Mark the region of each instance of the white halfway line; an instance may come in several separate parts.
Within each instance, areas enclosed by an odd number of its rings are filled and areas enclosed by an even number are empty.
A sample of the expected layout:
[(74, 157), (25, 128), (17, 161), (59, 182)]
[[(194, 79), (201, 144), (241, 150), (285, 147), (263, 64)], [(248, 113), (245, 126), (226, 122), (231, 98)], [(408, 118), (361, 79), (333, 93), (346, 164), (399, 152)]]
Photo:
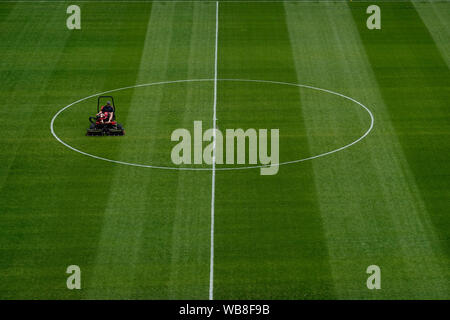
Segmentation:
[(215, 195), (215, 176), (216, 170), (215, 165), (216, 127), (216, 117), (217, 95), (217, 72), (218, 32), (218, 17), (219, 3), (217, 0), (216, 5), (216, 18), (215, 41), (215, 54), (214, 77), (214, 91), (213, 114), (213, 133), (212, 172), (211, 195), (211, 230), (210, 253), (210, 272), (209, 295), (209, 300), (213, 300), (213, 293), (214, 271), (214, 217)]

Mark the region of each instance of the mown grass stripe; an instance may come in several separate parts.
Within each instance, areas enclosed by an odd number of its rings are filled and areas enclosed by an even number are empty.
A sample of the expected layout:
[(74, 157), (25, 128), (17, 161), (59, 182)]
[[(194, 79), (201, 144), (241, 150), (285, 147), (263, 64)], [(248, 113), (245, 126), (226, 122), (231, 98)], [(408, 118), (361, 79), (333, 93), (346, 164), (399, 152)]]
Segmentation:
[[(196, 174), (119, 166), (115, 171), (110, 202), (106, 212), (95, 273), (92, 283), (91, 297), (153, 298), (206, 298), (208, 273), (198, 273), (202, 266), (207, 266), (207, 256), (208, 240), (201, 235), (210, 228), (205, 223), (209, 210), (204, 212), (203, 207), (209, 197), (209, 183), (203, 179), (208, 173)], [(212, 49), (211, 43), (202, 43), (210, 38), (211, 29), (202, 29), (199, 23), (210, 25), (210, 4), (154, 3), (148, 24), (144, 50), (139, 68), (138, 83), (146, 83), (158, 80), (181, 79), (210, 72), (212, 60), (208, 60)], [(172, 130), (184, 126), (188, 119), (187, 127), (192, 126), (193, 120), (209, 119), (211, 104), (203, 105), (206, 91), (210, 95), (209, 84), (182, 84), (134, 90), (126, 121), (127, 137), (123, 142), (119, 153), (135, 150), (131, 155), (133, 161), (148, 163), (155, 161), (164, 164), (170, 163), (170, 134)], [(198, 187), (193, 189), (186, 186), (197, 181)], [(204, 62), (198, 70), (195, 65), (199, 59)], [(119, 279), (114, 284), (110, 279)], [(199, 41), (203, 44), (196, 48)]]
[[(214, 293), (215, 299), (291, 299), (330, 298), (334, 297), (332, 282), (313, 182), (311, 164), (306, 163), (281, 167), (276, 176), (261, 176), (258, 170), (217, 172), (216, 184), (215, 283)], [(220, 17), (219, 72), (220, 78), (230, 78), (276, 80), (297, 83), (290, 42), (286, 27), (283, 3), (228, 3), (221, 3)], [(280, 128), (280, 156), (282, 160), (291, 160), (302, 156), (308, 148), (304, 136), (304, 123), (300, 116), (299, 93), (296, 87), (256, 83), (228, 82), (219, 82), (218, 111), (218, 126), (221, 130), (236, 128)]]
[[(136, 269), (139, 263), (141, 249), (143, 245), (143, 233), (146, 215), (150, 213), (148, 202), (151, 183), (152, 173), (139, 171), (134, 168), (128, 168), (120, 166), (115, 169), (112, 184), (112, 191), (108, 199), (100, 240), (95, 270), (95, 274), (92, 278), (92, 289), (90, 293), (92, 297), (100, 295), (111, 297), (133, 298), (137, 288)], [(146, 35), (143, 41), (144, 46), (140, 63), (138, 69), (137, 83), (148, 83), (153, 78), (159, 76), (164, 78), (167, 68), (174, 14), (175, 4), (164, 5), (154, 4), (147, 24)], [(138, 93), (134, 90), (125, 124), (129, 135), (144, 134), (139, 131), (142, 121), (148, 122), (151, 128), (157, 126), (159, 118), (155, 115), (151, 118), (142, 117), (142, 107), (145, 103)], [(134, 143), (122, 142), (118, 150), (119, 154), (125, 149), (134, 149), (132, 162), (140, 162), (147, 158), (147, 154), (154, 151), (154, 143), (144, 149), (137, 138)], [(152, 109), (157, 111), (160, 105), (164, 89), (159, 88), (149, 97), (152, 101)], [(118, 284), (109, 282), (115, 276), (120, 275)], [(124, 189), (129, 191), (123, 193)]]
[[(26, 16), (31, 8), (24, 6), (16, 6), (10, 12), (2, 27), (3, 31), (0, 36), (0, 53), (2, 57), (0, 64), (0, 80), (2, 84), (0, 90), (2, 94), (0, 98), (0, 116), (4, 119), (9, 119), (21, 113), (21, 121), (28, 122), (32, 119), (33, 110), (38, 108), (37, 102), (41, 96), (54, 66), (54, 60), (57, 60), (61, 53), (58, 49), (49, 51), (45, 54), (39, 50), (33, 50), (37, 48), (43, 49), (50, 40), (53, 46), (59, 47), (64, 45), (68, 35), (54, 30), (58, 20), (52, 15), (60, 6), (54, 6), (49, 10), (35, 10), (33, 16)], [(12, 136), (16, 137), (23, 137), (26, 133), (26, 126), (19, 125), (17, 121), (5, 121), (2, 128), (7, 133), (0, 145), (0, 160), (2, 164), (0, 171), (0, 188), (3, 187), (15, 158), (22, 143), (13, 142), (8, 138)], [(42, 19), (43, 14), (48, 19)], [(16, 28), (20, 24), (21, 28)]]
[(421, 3), (414, 1), (412, 2), (417, 12), (428, 29), (435, 43), (447, 65), (450, 69), (450, 17), (449, 2), (441, 2), (441, 3), (433, 1), (425, 3)]
[[(2, 59), (0, 63), (0, 117), (4, 119), (2, 136), (0, 140), (0, 202), (2, 206), (0, 221), (2, 227), (0, 257), (1, 282), (0, 297), (11, 298), (26, 293), (27, 281), (34, 279), (40, 280), (39, 275), (28, 272), (44, 261), (36, 258), (36, 254), (30, 251), (29, 246), (43, 238), (35, 230), (44, 224), (47, 219), (43, 212), (36, 210), (35, 215), (21, 207), (19, 203), (27, 203), (38, 208), (43, 189), (35, 189), (42, 182), (35, 178), (45, 166), (39, 165), (43, 157), (40, 148), (45, 138), (38, 127), (43, 121), (42, 111), (48, 110), (42, 106), (42, 100), (54, 69), (68, 36), (56, 29), (58, 20), (53, 14), (62, 5), (50, 6), (45, 11), (34, 8), (32, 16), (28, 15), (30, 7), (19, 5), (12, 7), (6, 20), (2, 21), (2, 32), (0, 36), (0, 55)], [(54, 47), (43, 52), (49, 43)], [(30, 191), (34, 191), (34, 197), (28, 197)]]
[[(207, 299), (209, 283), (209, 251), (210, 235), (208, 231), (210, 227), (210, 172), (184, 172), (178, 172), (178, 184), (176, 188), (174, 218), (171, 239), (171, 255), (169, 289), (169, 298)], [(187, 70), (186, 79), (211, 78), (214, 70), (215, 10), (215, 2), (211, 3), (194, 3), (191, 11), (185, 12), (192, 15), (192, 26), (190, 38), (190, 48), (186, 66)], [(199, 84), (187, 84), (184, 111), (180, 119), (179, 126), (183, 128), (191, 128), (194, 120), (203, 120), (205, 125), (210, 123), (212, 117), (213, 91), (212, 81)]]
[[(413, 175), (410, 183), (418, 187), (414, 190), (417, 198), (421, 199), (426, 210), (421, 218), (425, 226), (431, 219), (432, 225), (429, 230), (431, 239), (442, 239), (433, 252), (441, 258), (444, 270), (450, 256), (450, 242), (447, 237), (450, 226), (450, 220), (448, 216), (448, 196), (450, 189), (450, 180), (440, 178), (450, 176), (450, 168), (447, 157), (447, 151), (450, 147), (450, 129), (448, 101), (450, 97), (450, 75), (447, 60), (441, 54), (428, 30), (412, 4), (409, 2), (401, 4), (384, 4), (383, 9), (384, 28), (378, 33), (369, 33), (358, 18), (363, 8), (356, 4), (350, 6), (365, 50), (384, 100), (388, 108), (394, 129), (398, 136), (409, 167)], [(440, 276), (449, 278), (450, 274), (446, 272)], [(395, 51), (395, 55), (386, 53)], [(395, 82), (391, 76), (395, 74)], [(434, 237), (430, 234), (437, 232)]]
[[(347, 151), (313, 163), (320, 207), (324, 222), (334, 279), (339, 298), (407, 298), (440, 297), (446, 291), (439, 259), (435, 250), (441, 246), (423, 219), (427, 214), (422, 200), (416, 196), (417, 189), (406, 161), (368, 59), (361, 49), (362, 44), (351, 14), (346, 4), (314, 5), (286, 4), (291, 40), (295, 43), (297, 71), (300, 79), (344, 92), (371, 107), (375, 117), (375, 129), (364, 142)], [(365, 271), (370, 264), (378, 264), (382, 269), (382, 290), (368, 290), (365, 285), (366, 276)], [(314, 137), (314, 121), (306, 123), (310, 139)], [(362, 11), (355, 18), (362, 24), (368, 16)], [(307, 118), (320, 119), (323, 115), (312, 113)], [(340, 115), (336, 115), (336, 128)], [(406, 272), (409, 278), (402, 277)], [(390, 56), (396, 52), (389, 51)]]
[[(123, 66), (123, 57), (117, 57), (117, 51), (123, 51), (123, 37), (132, 18), (139, 24), (140, 15), (132, 8), (116, 7), (108, 13), (115, 22), (114, 28), (88, 13), (105, 11), (101, 4), (92, 4), (87, 7), (82, 6), (85, 32), (67, 30), (64, 23), (64, 7), (36, 7), (48, 13), (52, 24), (48, 32), (41, 32), (47, 41), (30, 48), (43, 56), (30, 62), (30, 70), (38, 70), (42, 73), (49, 72), (48, 80), (39, 91), (43, 95), (26, 98), (30, 103), (24, 106), (37, 106), (32, 114), (34, 119), (22, 140), (23, 146), (15, 165), (14, 179), (8, 181), (7, 192), (1, 193), (8, 201), (1, 201), (6, 212), (1, 217), (4, 234), (8, 241), (4, 248), (15, 252), (14, 264), (1, 273), (6, 277), (2, 281), (2, 297), (17, 298), (77, 299), (82, 297), (83, 292), (68, 290), (65, 285), (66, 278), (65, 269), (70, 264), (79, 264), (83, 273), (83, 287), (87, 285), (98, 242), (99, 231), (104, 205), (102, 200), (109, 194), (109, 177), (103, 173), (108, 166), (97, 166), (92, 161), (75, 156), (56, 142), (49, 134), (48, 124), (54, 112), (75, 98), (115, 85), (120, 85), (121, 81), (134, 82), (133, 59), (134, 53), (127, 55), (127, 72)], [(87, 116), (96, 110), (93, 102), (72, 133), (72, 137), (87, 138), (83, 135), (88, 124)], [(133, 30), (133, 37), (127, 35), (129, 43), (141, 44), (139, 28)], [(23, 6), (22, 18), (30, 20), (27, 14), (32, 5)], [(60, 129), (79, 120), (64, 118)], [(65, 44), (54, 42), (62, 37), (67, 37)], [(15, 30), (21, 30), (22, 22), (19, 18)], [(11, 261), (11, 256), (5, 255), (1, 262)], [(24, 41), (24, 47), (32, 44), (34, 39)], [(112, 46), (116, 49), (104, 51), (104, 46)], [(109, 70), (109, 77), (103, 77), (103, 70)], [(17, 44), (14, 49), (19, 53), (23, 51)], [(16, 94), (24, 95), (23, 91), (17, 89)], [(23, 61), (20, 53), (16, 59)], [(37, 80), (32, 86), (41, 85)], [(138, 45), (132, 50), (140, 51)], [(29, 37), (35, 37), (34, 33), (30, 32)], [(53, 51), (60, 52), (57, 58)], [(21, 105), (14, 103), (14, 108)]]

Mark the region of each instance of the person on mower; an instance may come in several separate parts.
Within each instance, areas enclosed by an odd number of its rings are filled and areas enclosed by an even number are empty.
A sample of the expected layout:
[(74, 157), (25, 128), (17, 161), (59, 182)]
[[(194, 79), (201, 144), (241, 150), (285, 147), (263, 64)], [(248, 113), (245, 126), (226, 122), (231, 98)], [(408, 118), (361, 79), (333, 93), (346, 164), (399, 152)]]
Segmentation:
[(107, 123), (113, 121), (114, 117), (114, 109), (111, 105), (111, 102), (109, 101), (107, 101), (106, 105), (102, 106), (101, 110), (101, 114), (102, 113), (107, 115)]

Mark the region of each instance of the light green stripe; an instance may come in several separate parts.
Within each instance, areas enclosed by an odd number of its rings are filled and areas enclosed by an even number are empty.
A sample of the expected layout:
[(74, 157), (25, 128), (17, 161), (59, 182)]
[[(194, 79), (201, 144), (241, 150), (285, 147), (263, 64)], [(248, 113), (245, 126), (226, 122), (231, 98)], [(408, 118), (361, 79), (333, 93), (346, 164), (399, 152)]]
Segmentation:
[[(176, 189), (176, 204), (171, 243), (172, 243), (171, 251), (172, 255), (170, 267), (169, 294), (170, 299), (208, 299), (209, 277), (210, 210), (211, 172), (191, 172), (183, 171), (178, 173), (178, 185)], [(206, 4), (197, 3), (193, 5), (193, 22), (188, 63), (188, 79), (212, 78), (214, 71), (215, 10), (215, 3)], [(187, 85), (186, 107), (182, 121), (182, 127), (191, 129), (194, 120), (203, 120), (204, 126), (209, 125), (212, 120), (213, 108), (213, 82), (200, 84), (195, 83)]]
[(418, 13), (427, 27), (431, 35), (448, 66), (450, 67), (450, 3), (437, 3), (433, 1), (426, 3), (420, 3), (413, 1), (413, 3)]

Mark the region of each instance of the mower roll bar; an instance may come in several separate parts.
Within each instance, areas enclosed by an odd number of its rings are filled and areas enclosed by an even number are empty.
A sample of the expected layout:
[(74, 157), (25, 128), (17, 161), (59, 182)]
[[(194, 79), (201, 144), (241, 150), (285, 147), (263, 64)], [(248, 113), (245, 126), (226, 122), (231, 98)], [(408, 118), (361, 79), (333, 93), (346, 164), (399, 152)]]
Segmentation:
[(97, 109), (97, 113), (100, 112), (100, 100), (103, 98), (109, 98), (111, 100), (112, 106), (114, 110), (114, 117), (116, 114), (116, 110), (114, 100), (115, 99), (111, 96), (99, 96), (98, 99)]

